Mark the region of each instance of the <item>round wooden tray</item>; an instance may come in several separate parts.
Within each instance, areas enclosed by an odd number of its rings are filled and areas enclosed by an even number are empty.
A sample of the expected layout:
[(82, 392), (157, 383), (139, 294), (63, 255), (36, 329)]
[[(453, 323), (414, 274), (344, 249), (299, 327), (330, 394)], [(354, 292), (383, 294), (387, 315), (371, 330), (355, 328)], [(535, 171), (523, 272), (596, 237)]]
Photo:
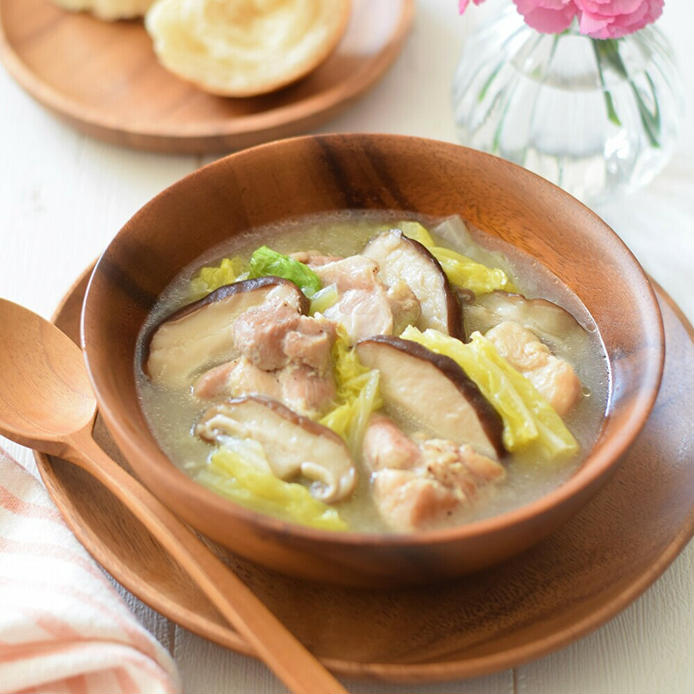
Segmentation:
[(140, 21), (103, 22), (85, 13), (69, 13), (53, 5), (49, 0), (0, 0), (0, 56), (11, 74), (34, 98), (87, 134), (114, 143), (153, 151), (187, 153), (220, 153), (310, 130), (341, 111), (381, 77), (399, 53), (412, 21), (414, 0), (353, 0), (352, 15), (344, 37), (332, 55), (306, 78), (277, 92), (257, 97), (238, 99), (218, 97), (204, 93), (165, 70), (156, 59), (150, 39)]
[[(263, 569), (232, 556), (225, 557), (268, 606), (332, 670), (341, 674), (407, 682), (473, 677), (512, 667), (560, 648), (595, 629), (632, 602), (665, 570), (694, 534), (694, 434), (691, 413), (694, 408), (694, 383), (681, 377), (694, 363), (694, 330), (664, 291), (657, 288), (665, 325), (667, 352), (662, 386), (651, 417), (611, 481), (577, 516), (539, 545), (512, 560), (488, 570), (441, 585), (384, 592), (341, 588), (299, 581)], [(126, 588), (171, 620), (217, 643), (243, 653), (252, 653), (245, 641), (225, 623), (188, 578), (122, 505), (82, 470), (61, 460), (37, 454), (36, 459), (45, 484), (71, 529), (94, 557)], [(84, 274), (72, 288), (53, 319), (69, 335), (77, 340), (82, 297), (89, 277)], [(118, 455), (103, 428), (97, 425), (98, 438), (111, 454)]]

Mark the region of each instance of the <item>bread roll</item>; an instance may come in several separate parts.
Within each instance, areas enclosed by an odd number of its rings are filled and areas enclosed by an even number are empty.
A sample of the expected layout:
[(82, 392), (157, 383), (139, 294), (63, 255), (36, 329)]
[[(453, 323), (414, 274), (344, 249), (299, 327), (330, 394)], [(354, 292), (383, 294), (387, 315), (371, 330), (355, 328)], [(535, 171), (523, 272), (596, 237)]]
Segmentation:
[(154, 49), (161, 63), (172, 72), (211, 93), (228, 96), (250, 96), (275, 90), (305, 75), (325, 59), (337, 44), (346, 28), (350, 9), (350, 0), (157, 0), (146, 15), (146, 27), (154, 42)]
[(101, 19), (112, 20), (131, 18), (144, 15), (152, 4), (154, 0), (53, 0), (56, 4), (66, 9), (76, 11), (90, 11)]

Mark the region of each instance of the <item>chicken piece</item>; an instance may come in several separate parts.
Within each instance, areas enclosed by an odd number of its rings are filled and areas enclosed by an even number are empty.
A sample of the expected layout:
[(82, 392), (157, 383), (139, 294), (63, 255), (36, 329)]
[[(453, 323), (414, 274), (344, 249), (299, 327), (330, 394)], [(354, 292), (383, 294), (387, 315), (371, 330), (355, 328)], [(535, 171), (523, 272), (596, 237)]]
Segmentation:
[(242, 315), (252, 309), (264, 305), (282, 307), (290, 317), (293, 312), (306, 315), (309, 309), (309, 301), (294, 283), (278, 277), (253, 278), (222, 286), (200, 299), (180, 308), (167, 316), (149, 331), (144, 344), (143, 369), (153, 383), (176, 389), (189, 386), (196, 375), (216, 364), (220, 364), (240, 356), (234, 342), (233, 324)]
[(393, 334), (398, 335), (409, 325), (415, 325), (419, 319), (421, 314), (421, 307), (419, 302), (407, 283), (404, 281), (400, 281), (387, 288), (386, 295), (389, 302), (393, 318)]
[(278, 400), (282, 400), (282, 389), (276, 372), (265, 371), (255, 366), (248, 358), (244, 356), (216, 367), (202, 374), (195, 383), (193, 387), (193, 394), (202, 399), (216, 399), (229, 396), (252, 394), (261, 394)]
[(384, 291), (375, 288), (369, 291), (359, 290), (349, 290), (342, 294), (337, 302), (324, 311), (325, 318), (343, 325), (349, 339), (353, 342), (375, 335), (385, 334), (392, 335), (393, 327), (393, 316), (389, 302)]
[(312, 417), (325, 413), (332, 406), (336, 392), (334, 379), (331, 372), (322, 375), (308, 366), (292, 364), (275, 371), (265, 371), (257, 367), (244, 356), (212, 369), (201, 376), (194, 385), (193, 394), (199, 398), (212, 400), (224, 398), (251, 395), (263, 395), (283, 403), (290, 408), (301, 414)]
[(513, 321), (503, 321), (487, 332), (486, 336), (502, 356), (516, 369), (523, 374), (548, 401), (560, 416), (566, 414), (577, 401), (581, 393), (581, 384), (571, 364), (551, 353), (548, 347), (539, 340), (534, 333)]
[(291, 253), (289, 257), (312, 267), (312, 269), (337, 261), (342, 260), (342, 257), (322, 254), (320, 251), (314, 250), (307, 251), (302, 251)]
[(428, 474), (434, 479), (457, 495), (461, 503), (474, 501), (482, 488), (486, 487), (488, 483), (500, 480), (505, 477), (505, 469), (498, 462), (476, 452), (471, 446), (464, 444), (459, 446), (450, 441), (438, 439), (430, 439), (421, 444), (422, 462)]
[(282, 368), (291, 363), (305, 364), (324, 374), (330, 367), (330, 351), (335, 338), (335, 326), (325, 319), (303, 316), (294, 307), (283, 304), (278, 306), (267, 303), (260, 306), (250, 309), (239, 316), (232, 325), (234, 346), (257, 367), (266, 371), (270, 371)]
[(266, 371), (270, 371), (284, 367), (289, 362), (283, 348), (283, 341), (286, 334), (295, 328), (298, 322), (300, 314), (293, 308), (284, 304), (278, 306), (266, 303), (246, 311), (237, 318), (232, 325), (234, 346), (256, 366)]
[(338, 301), (324, 312), (325, 317), (343, 325), (351, 340), (355, 341), (378, 334), (390, 335), (419, 318), (419, 302), (405, 282), (399, 282), (389, 289), (378, 279), (378, 263), (360, 255), (354, 255), (341, 260), (313, 268), (320, 278), (324, 286), (335, 284), (340, 295)]
[(459, 445), (447, 439), (422, 439), (416, 442), (408, 436), (390, 419), (382, 415), (374, 415), (371, 419), (363, 440), (363, 458), (372, 475), (374, 501), (383, 520), (396, 531), (409, 531), (433, 525), (456, 508), (474, 503), (483, 491), (505, 478), (505, 469), (498, 462), (478, 453), (468, 444)]
[(291, 365), (277, 372), (277, 374), (282, 393), (279, 399), (292, 409), (302, 414), (312, 417), (320, 416), (329, 410), (334, 402), (336, 394), (336, 387), (332, 372), (327, 372), (323, 375), (308, 366), (302, 365)]
[(331, 372), (331, 348), (336, 336), (335, 324), (321, 317), (314, 317), (300, 316), (298, 321), (294, 328), (285, 334), (283, 341), (282, 348), (289, 362), (302, 364), (315, 369), (321, 376)]
[(504, 479), (506, 475), (506, 470), (499, 462), (481, 454), (476, 451), (470, 445), (464, 444), (458, 447), (460, 459), (475, 478), (481, 482), (496, 482)]
[(459, 500), (450, 490), (431, 478), (425, 478), (412, 471), (384, 468), (373, 474), (373, 494), (380, 513), (389, 526), (400, 531), (413, 531), (430, 524), (443, 514), (450, 512), (458, 505)]
[(380, 415), (373, 415), (363, 438), (363, 447), (364, 461), (371, 471), (377, 471), (384, 468), (403, 469), (412, 469), (420, 458), (420, 451), (417, 445), (398, 428), (390, 418)]
[(318, 266), (312, 266), (313, 271), (319, 276), (323, 286), (335, 284), (339, 293), (357, 289), (370, 291), (380, 284), (377, 279), (378, 267), (376, 262), (360, 255), (354, 255), (343, 259)]
[(194, 384), (193, 393), (203, 399), (248, 395), (263, 395), (279, 401), (300, 413), (309, 416), (320, 415), (330, 408), (335, 396), (335, 384), (331, 366), (331, 350), (336, 334), (334, 324), (324, 318), (304, 316), (296, 307), (285, 302), (279, 303), (267, 302), (241, 313), (231, 325), (234, 347), (242, 356), (205, 372)]

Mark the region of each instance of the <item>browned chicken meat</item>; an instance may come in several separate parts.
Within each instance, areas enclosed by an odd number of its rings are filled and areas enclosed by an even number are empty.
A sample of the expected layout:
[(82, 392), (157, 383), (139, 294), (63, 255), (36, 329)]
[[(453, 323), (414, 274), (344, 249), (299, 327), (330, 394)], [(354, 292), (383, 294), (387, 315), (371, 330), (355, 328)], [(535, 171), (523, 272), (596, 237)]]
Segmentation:
[(247, 357), (243, 356), (211, 369), (203, 374), (195, 383), (193, 389), (193, 394), (202, 399), (216, 399), (228, 395), (239, 393), (258, 393), (277, 399), (282, 399), (282, 391), (277, 374), (273, 372), (259, 369)]
[(361, 255), (355, 255), (337, 261), (311, 266), (321, 280), (323, 286), (335, 285), (340, 296), (337, 302), (324, 311), (324, 316), (328, 319), (342, 324), (352, 341), (378, 334), (390, 335), (400, 331), (407, 325), (415, 322), (419, 316), (420, 308), (418, 300), (405, 282), (398, 282), (395, 286), (389, 287), (382, 283), (378, 277), (379, 266), (376, 262)]
[(371, 291), (377, 283), (376, 276), (378, 272), (378, 267), (377, 263), (361, 255), (355, 255), (335, 261), (321, 264), (311, 264), (311, 268), (319, 277), (323, 286), (335, 284), (339, 293), (359, 289)]
[(234, 323), (249, 310), (263, 306), (275, 306), (291, 318), (307, 313), (309, 302), (298, 287), (292, 282), (276, 277), (262, 277), (238, 282), (220, 287), (203, 298), (176, 311), (168, 316), (155, 327), (145, 344), (146, 352), (144, 369), (153, 382), (161, 386), (177, 388), (188, 386), (194, 377), (205, 369), (238, 356), (238, 350), (234, 344)]
[(432, 479), (409, 470), (386, 468), (372, 476), (374, 499), (381, 516), (393, 530), (406, 531), (421, 529), (456, 508), (459, 502), (452, 490)]
[(282, 368), (291, 363), (305, 364), (323, 374), (330, 369), (330, 351), (335, 338), (335, 325), (324, 319), (301, 315), (294, 307), (284, 304), (278, 306), (266, 303), (243, 312), (232, 324), (232, 334), (235, 348), (259, 368), (268, 371)]
[(486, 337), (492, 342), (499, 353), (515, 368), (522, 373), (549, 402), (560, 416), (566, 414), (580, 397), (581, 391), (581, 383), (571, 365), (566, 361), (553, 355), (547, 346), (538, 339), (534, 333), (513, 321), (503, 321), (487, 332)]
[(505, 470), (500, 463), (476, 452), (469, 444), (459, 445), (446, 439), (427, 439), (417, 442), (408, 436), (389, 418), (382, 415), (374, 415), (371, 419), (364, 438), (363, 451), (365, 464), (372, 474), (374, 500), (381, 516), (391, 528), (401, 531), (408, 531), (430, 527), (457, 508), (471, 504), (484, 490), (505, 477)]
[(319, 415), (329, 409), (335, 395), (335, 387), (330, 358), (330, 353), (336, 334), (334, 324), (324, 318), (302, 315), (295, 307), (285, 303), (277, 305), (268, 302), (246, 310), (231, 323), (232, 342), (238, 357), (202, 374), (194, 384), (193, 392), (198, 398), (207, 399), (254, 394), (263, 395), (280, 401), (300, 413), (311, 416)]
[(267, 396), (283, 403), (300, 413), (314, 416), (322, 414), (331, 408), (336, 392), (334, 380), (331, 373), (322, 375), (315, 370), (304, 365), (293, 364), (274, 371), (264, 371), (256, 366), (244, 356), (214, 368), (203, 374), (194, 385), (193, 392), (198, 398), (213, 400), (231, 396), (255, 394)]

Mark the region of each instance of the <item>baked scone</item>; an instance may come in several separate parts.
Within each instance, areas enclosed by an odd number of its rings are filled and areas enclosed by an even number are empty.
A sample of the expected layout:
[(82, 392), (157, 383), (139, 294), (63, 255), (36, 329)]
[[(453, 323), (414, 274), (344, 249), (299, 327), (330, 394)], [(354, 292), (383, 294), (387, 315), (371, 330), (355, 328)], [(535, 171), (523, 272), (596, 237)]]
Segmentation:
[(291, 83), (306, 74), (326, 58), (336, 45), (345, 31), (350, 11), (351, 0), (157, 0), (147, 13), (145, 22), (159, 60), (169, 70), (206, 91), (223, 96), (250, 96), (269, 92)]
[(99, 18), (107, 20), (127, 19), (144, 15), (151, 5), (153, 4), (154, 0), (52, 0), (58, 5), (66, 9), (74, 11), (90, 11)]

